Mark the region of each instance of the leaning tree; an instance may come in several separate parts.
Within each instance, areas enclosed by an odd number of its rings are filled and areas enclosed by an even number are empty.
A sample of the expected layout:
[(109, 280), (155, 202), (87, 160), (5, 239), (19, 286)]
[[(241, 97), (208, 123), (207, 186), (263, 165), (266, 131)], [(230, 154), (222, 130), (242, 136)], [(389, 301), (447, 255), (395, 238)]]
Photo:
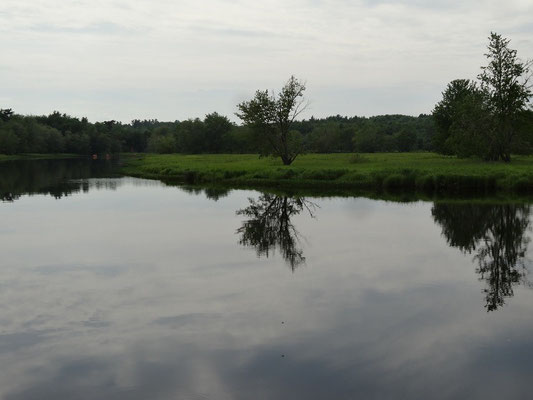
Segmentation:
[(303, 149), (301, 137), (298, 131), (291, 130), (292, 124), (305, 109), (307, 104), (302, 94), (306, 88), (304, 83), (291, 76), (278, 95), (267, 90), (258, 90), (253, 99), (238, 104), (238, 110), (236, 114), (243, 122), (251, 128), (259, 142), (261, 155), (271, 155), (280, 157), (284, 165), (290, 165)]

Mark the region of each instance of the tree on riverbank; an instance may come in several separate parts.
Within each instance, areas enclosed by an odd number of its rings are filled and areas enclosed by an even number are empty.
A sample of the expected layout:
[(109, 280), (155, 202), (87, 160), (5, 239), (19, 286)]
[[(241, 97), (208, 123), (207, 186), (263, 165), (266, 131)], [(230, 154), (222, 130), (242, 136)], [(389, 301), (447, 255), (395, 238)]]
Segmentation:
[(517, 58), (517, 51), (508, 47), (510, 40), (495, 33), (491, 33), (488, 51), (485, 55), (489, 60), (488, 66), (482, 68), (482, 72), (478, 77), (481, 82), (481, 88), (487, 99), (487, 107), (493, 119), (493, 128), (489, 132), (490, 148), (486, 158), (492, 160), (510, 161), (511, 144), (516, 132), (520, 113), (525, 110), (532, 94), (530, 82), (531, 77), (530, 73), (531, 61), (523, 62)]
[[(471, 116), (465, 115), (464, 110), (478, 108), (484, 116), (482, 96), (476, 82), (466, 79), (457, 79), (449, 83), (446, 89), (443, 93), (443, 98), (434, 108), (433, 115), (437, 131), (434, 137), (434, 145), (436, 150), (441, 153), (450, 155), (462, 153), (463, 157), (471, 155), (477, 146), (471, 146), (465, 145), (464, 140), (460, 140), (460, 136), (474, 138), (483, 131), (477, 129), (467, 129), (473, 119)], [(463, 134), (468, 131), (467, 135)]]
[(303, 149), (303, 143), (300, 133), (291, 129), (296, 119), (305, 109), (307, 104), (302, 96), (306, 86), (292, 75), (277, 96), (267, 90), (263, 91), (258, 90), (253, 99), (238, 104), (239, 112), (235, 114), (247, 125), (252, 129), (260, 143), (261, 155), (272, 155), (280, 157), (284, 165), (290, 165)]
[(464, 157), (475, 155), (489, 161), (510, 161), (514, 143), (519, 139), (524, 149), (524, 142), (532, 141), (533, 137), (518, 138), (521, 132), (527, 133), (527, 129), (522, 129), (528, 119), (527, 106), (532, 95), (530, 82), (532, 61), (523, 62), (517, 58), (517, 51), (509, 48), (510, 40), (492, 32), (489, 38), (488, 51), (485, 55), (489, 60), (488, 66), (482, 67), (482, 73), (478, 75), (479, 82), (461, 79), (452, 81), (443, 93), (443, 99), (434, 107), (433, 114), (437, 130), (434, 140), (435, 149), (444, 154), (454, 154)]

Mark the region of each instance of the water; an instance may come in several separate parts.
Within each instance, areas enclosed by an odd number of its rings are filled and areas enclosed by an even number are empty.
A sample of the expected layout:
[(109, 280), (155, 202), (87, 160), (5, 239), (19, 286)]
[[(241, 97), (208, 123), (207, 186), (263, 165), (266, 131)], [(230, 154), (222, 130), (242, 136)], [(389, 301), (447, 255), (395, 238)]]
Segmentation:
[(533, 296), (529, 273), (532, 264), (530, 206), (525, 204), (389, 202), (358, 198), (296, 198), (249, 191), (195, 190), (167, 186), (156, 181), (117, 177), (111, 164), (82, 161), (0, 163), (0, 366), (0, 399), (463, 399), (530, 398), (530, 377), (533, 372)]

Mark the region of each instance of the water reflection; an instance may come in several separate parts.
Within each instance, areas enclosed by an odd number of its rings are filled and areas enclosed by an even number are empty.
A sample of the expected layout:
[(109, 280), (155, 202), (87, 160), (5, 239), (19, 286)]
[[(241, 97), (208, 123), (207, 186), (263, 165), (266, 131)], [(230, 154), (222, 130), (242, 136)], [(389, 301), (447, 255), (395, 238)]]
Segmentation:
[[(504, 285), (512, 290), (525, 272), (529, 206), (446, 205), (423, 202), (408, 204), (349, 198), (321, 199), (320, 220), (311, 221), (316, 206), (307, 199), (234, 190), (221, 201), (225, 191), (176, 190), (153, 181), (130, 179), (86, 179), (78, 174), (72, 184), (91, 193), (54, 200), (40, 196), (20, 204), (0, 206), (2, 260), (0, 264), (0, 364), (0, 398), (12, 400), (49, 399), (251, 399), (351, 399), (355, 398), (468, 399), (530, 398), (528, 379), (533, 369), (533, 345), (531, 340), (533, 291), (523, 291), (503, 313), (480, 313), (480, 293), (472, 288), (471, 257), (489, 288), (506, 300)], [(306, 261), (314, 267), (290, 276), (281, 257), (270, 259), (282, 269), (257, 259), (253, 251), (242, 251), (234, 233), (238, 226), (242, 245), (251, 246), (263, 257), (277, 249), (292, 269)], [(63, 177), (50, 185), (26, 185), (25, 193), (42, 193), (61, 184)], [(296, 227), (313, 241), (310, 246), (300, 240)], [(434, 222), (439, 223), (451, 248), (445, 245)], [(471, 256), (463, 257), (458, 248)]]
[(244, 246), (255, 246), (258, 257), (267, 256), (278, 248), (287, 263), (293, 271), (306, 261), (300, 246), (300, 235), (290, 218), (306, 210), (312, 218), (317, 205), (307, 199), (300, 197), (281, 196), (264, 193), (257, 200), (249, 198), (249, 206), (236, 212), (236, 214), (248, 217), (237, 231), (240, 237), (239, 243)]
[(477, 263), (476, 271), (486, 283), (484, 291), (487, 311), (494, 311), (505, 304), (505, 299), (513, 296), (513, 286), (522, 283), (529, 285), (527, 278), (526, 255), (529, 239), (526, 234), (530, 225), (530, 205), (507, 204), (501, 205), (473, 204), (449, 204), (435, 203), (432, 209), (432, 214), (435, 221), (442, 227), (442, 231), (449, 245), (458, 248), (465, 254), (475, 253), (474, 259)]
[[(177, 186), (170, 182), (166, 183), (156, 180), (132, 179), (120, 179), (119, 166), (118, 160), (94, 160), (83, 158), (74, 158), (71, 159), (19, 160), (0, 162), (0, 201), (7, 202), (14, 202), (24, 196), (41, 194), (48, 195), (58, 199), (80, 192), (87, 193), (90, 189), (103, 190), (115, 190), (126, 183), (136, 186)], [(230, 189), (215, 187), (199, 187), (178, 185), (182, 191), (196, 195), (205, 195), (208, 199), (216, 201), (227, 196), (231, 191)]]
[[(44, 194), (52, 196), (58, 199), (80, 191), (87, 192), (89, 188), (88, 178), (101, 178), (118, 177), (116, 162), (103, 160), (91, 161), (84, 159), (58, 159), (56, 160), (23, 160), (0, 162), (0, 201), (12, 202), (24, 195)], [(90, 184), (99, 185), (97, 188), (116, 189), (117, 181), (107, 181), (101, 180)]]
[[(180, 189), (188, 193), (196, 195), (205, 195), (208, 199), (212, 200), (217, 201), (228, 196), (231, 191), (231, 189), (219, 187), (207, 187), (187, 186), (179, 185)], [(168, 185), (172, 186), (172, 183), (165, 183)]]

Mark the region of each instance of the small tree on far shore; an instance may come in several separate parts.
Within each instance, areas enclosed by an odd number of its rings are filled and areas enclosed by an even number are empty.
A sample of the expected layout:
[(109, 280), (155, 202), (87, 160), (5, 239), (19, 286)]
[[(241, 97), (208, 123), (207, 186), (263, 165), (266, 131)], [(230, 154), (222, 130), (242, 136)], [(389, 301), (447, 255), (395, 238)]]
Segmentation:
[(284, 165), (290, 165), (303, 149), (300, 133), (291, 129), (294, 120), (308, 107), (303, 95), (306, 88), (304, 83), (292, 76), (277, 95), (266, 90), (257, 90), (253, 99), (238, 104), (238, 110), (236, 114), (242, 121), (252, 129), (260, 143), (261, 155), (271, 155), (280, 157)]

